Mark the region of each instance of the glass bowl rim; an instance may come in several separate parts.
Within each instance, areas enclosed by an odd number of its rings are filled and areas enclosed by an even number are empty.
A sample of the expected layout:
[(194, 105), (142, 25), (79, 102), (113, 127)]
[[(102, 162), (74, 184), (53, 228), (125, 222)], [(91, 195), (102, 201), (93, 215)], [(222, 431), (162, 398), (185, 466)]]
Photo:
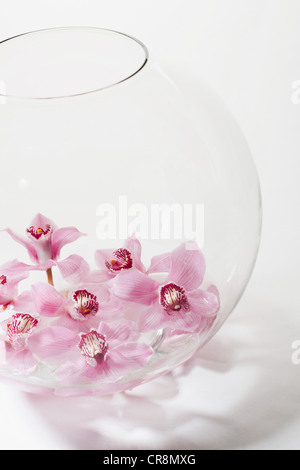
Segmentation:
[(135, 37), (125, 33), (113, 29), (93, 26), (60, 26), (58, 27), (44, 28), (25, 32), (15, 35), (0, 41), (0, 50), (3, 45), (10, 41), (24, 37), (45, 32), (68, 31), (95, 31), (112, 33), (124, 37), (133, 41), (143, 49), (145, 55), (144, 60), (138, 68), (134, 72), (119, 80), (111, 84), (97, 88), (76, 93), (65, 94), (56, 96), (42, 96), (38, 97), (30, 96), (24, 96), (15, 94), (11, 95), (0, 90), (0, 99), (7, 99), (37, 101), (42, 101), (62, 99), (71, 98), (88, 95), (106, 90), (125, 82), (136, 76), (149, 62), (149, 51), (146, 45), (141, 41)]

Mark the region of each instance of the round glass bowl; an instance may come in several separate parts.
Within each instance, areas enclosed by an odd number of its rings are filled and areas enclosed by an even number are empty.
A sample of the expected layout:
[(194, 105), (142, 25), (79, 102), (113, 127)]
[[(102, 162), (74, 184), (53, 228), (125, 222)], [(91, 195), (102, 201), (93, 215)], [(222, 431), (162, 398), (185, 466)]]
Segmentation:
[(257, 255), (261, 226), (260, 190), (256, 170), (243, 135), (228, 111), (211, 90), (199, 81), (192, 87), (184, 73), (170, 78), (150, 56), (147, 49), (140, 41), (121, 33), (104, 29), (71, 27), (43, 30), (20, 35), (0, 43), (0, 155), (2, 172), (0, 278), (1, 323), (0, 328), (0, 376), (34, 392), (64, 395), (104, 394), (133, 387), (168, 371), (188, 359), (216, 333), (236, 305), (248, 281)]

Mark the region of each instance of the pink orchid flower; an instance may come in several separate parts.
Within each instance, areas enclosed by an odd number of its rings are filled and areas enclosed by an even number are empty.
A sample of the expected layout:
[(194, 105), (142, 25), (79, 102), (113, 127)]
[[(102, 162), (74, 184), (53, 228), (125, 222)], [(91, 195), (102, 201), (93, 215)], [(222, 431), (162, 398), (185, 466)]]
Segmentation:
[(4, 264), (0, 268), (0, 304), (4, 310), (9, 307), (13, 307), (17, 310), (24, 312), (33, 305), (32, 302), (30, 291), (24, 291), (18, 296), (18, 291), (19, 283), (27, 278), (31, 269), (29, 265), (14, 260)]
[(122, 313), (119, 308), (115, 309), (115, 304), (110, 302), (110, 294), (106, 286), (99, 284), (92, 284), (78, 287), (65, 292), (62, 294), (52, 286), (46, 283), (35, 283), (32, 287), (32, 294), (37, 312), (42, 316), (55, 318), (54, 324), (78, 331), (87, 331), (91, 328), (98, 326), (100, 319), (109, 319)]
[(160, 268), (169, 269), (166, 279), (163, 283), (157, 281), (148, 275), (135, 270), (122, 273), (110, 281), (109, 284), (114, 295), (125, 301), (136, 302), (149, 307), (145, 309), (141, 309), (140, 328), (145, 331), (163, 327), (185, 332), (199, 332), (211, 326), (219, 309), (219, 299), (216, 288), (212, 285), (206, 292), (198, 287), (202, 284), (205, 271), (205, 261), (202, 253), (195, 243), (184, 243), (170, 253), (161, 255), (155, 259), (150, 268), (151, 272), (158, 272)]
[(27, 233), (27, 238), (18, 235), (8, 228), (4, 230), (16, 241), (21, 244), (27, 249), (29, 256), (33, 263), (37, 265), (42, 269), (48, 269), (53, 266), (53, 262), (59, 258), (61, 249), (66, 245), (75, 241), (83, 235), (76, 227), (67, 227), (59, 228), (49, 219), (41, 214), (37, 214), (26, 231)]
[(5, 357), (5, 361), (8, 367), (22, 374), (31, 374), (36, 367), (38, 362), (31, 351), (28, 347), (28, 339), (36, 328), (38, 320), (29, 314), (17, 313), (1, 324), (2, 330), (0, 336), (2, 353)]
[(87, 332), (77, 334), (66, 328), (58, 326), (49, 327), (39, 332), (30, 339), (30, 347), (41, 360), (58, 367), (56, 373), (57, 379), (65, 385), (77, 385), (95, 381), (104, 382), (115, 382), (132, 369), (145, 365), (153, 353), (152, 349), (144, 344), (137, 342), (138, 334), (135, 325), (128, 322), (115, 322), (107, 323), (101, 322), (98, 327)]
[(141, 243), (133, 236), (128, 238), (124, 247), (116, 249), (97, 250), (95, 254), (95, 260), (103, 275), (103, 280), (111, 279), (121, 272), (123, 272), (134, 268), (142, 272), (147, 272), (141, 260)]

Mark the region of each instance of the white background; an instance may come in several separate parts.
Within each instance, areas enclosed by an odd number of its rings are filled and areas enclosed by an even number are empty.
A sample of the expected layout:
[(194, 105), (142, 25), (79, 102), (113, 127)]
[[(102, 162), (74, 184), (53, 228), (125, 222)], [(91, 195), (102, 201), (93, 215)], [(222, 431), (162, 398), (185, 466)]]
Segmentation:
[(291, 363), (292, 342), (300, 338), (300, 146), (299, 141), (300, 105), (292, 102), (293, 83), (300, 78), (300, 0), (25, 0), (0, 0), (0, 39), (31, 30), (49, 27), (75, 25), (104, 27), (119, 30), (141, 39), (163, 64), (177, 64), (189, 74), (200, 74), (217, 92), (231, 110), (248, 140), (260, 176), (264, 210), (263, 238), (257, 264), (246, 292), (237, 308), (213, 340), (189, 364), (158, 380), (126, 393), (106, 398), (51, 400), (25, 395), (2, 384), (0, 388), (0, 449), (9, 449), (285, 449), (300, 449), (300, 367)]

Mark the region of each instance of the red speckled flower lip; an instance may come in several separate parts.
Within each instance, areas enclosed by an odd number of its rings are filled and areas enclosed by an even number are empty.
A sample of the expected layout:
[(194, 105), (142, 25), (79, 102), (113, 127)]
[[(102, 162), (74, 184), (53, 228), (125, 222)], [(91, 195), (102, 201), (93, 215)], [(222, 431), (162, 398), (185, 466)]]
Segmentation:
[(95, 314), (97, 313), (99, 308), (99, 304), (97, 300), (97, 297), (86, 290), (84, 289), (82, 290), (78, 290), (73, 293), (73, 299), (75, 303), (75, 308), (78, 313), (83, 316), (91, 314)]
[(38, 227), (39, 228), (35, 228), (34, 226), (29, 227), (27, 230), (27, 234), (38, 240), (41, 238), (46, 239), (50, 238), (51, 234), (52, 234), (53, 230), (51, 226), (47, 224), (44, 228)]
[(133, 262), (131, 253), (126, 249), (125, 248), (121, 248), (113, 252), (114, 257), (110, 262), (106, 261), (106, 266), (110, 271), (114, 273), (125, 269), (129, 269), (133, 266)]
[(14, 350), (23, 350), (26, 346), (26, 340), (38, 323), (38, 320), (32, 317), (31, 315), (18, 313), (14, 315), (9, 323), (7, 323), (7, 332), (6, 341), (13, 346)]
[(190, 308), (185, 291), (183, 288), (173, 283), (168, 284), (161, 287), (160, 296), (160, 300), (159, 298), (160, 303), (167, 313), (171, 314), (172, 312), (181, 310), (182, 309), (186, 311), (190, 311)]
[(104, 336), (96, 331), (93, 330), (86, 334), (81, 334), (80, 341), (78, 346), (82, 354), (87, 358), (92, 359), (99, 356), (105, 360), (108, 350), (108, 345)]

